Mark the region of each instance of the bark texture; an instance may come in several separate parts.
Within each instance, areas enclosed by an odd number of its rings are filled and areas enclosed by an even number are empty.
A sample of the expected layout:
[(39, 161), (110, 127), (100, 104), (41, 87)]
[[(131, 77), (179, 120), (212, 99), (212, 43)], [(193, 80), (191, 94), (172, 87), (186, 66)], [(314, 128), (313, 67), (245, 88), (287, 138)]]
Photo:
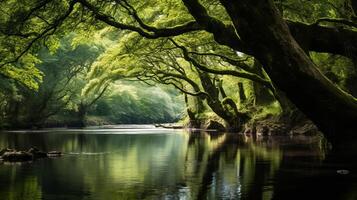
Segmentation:
[(322, 74), (301, 48), (292, 35), (287, 24), (282, 18), (280, 14), (271, 0), (245, 0), (235, 1), (221, 0), (230, 16), (237, 31), (241, 39), (254, 55), (260, 62), (277, 87), (282, 90), (293, 103), (318, 125), (319, 128), (330, 138), (336, 139), (338, 135), (353, 135), (356, 131), (355, 124), (357, 120), (357, 103), (356, 99), (339, 89)]
[(228, 125), (228, 130), (233, 131), (241, 131), (243, 127), (243, 124), (248, 121), (248, 117), (245, 113), (240, 113), (237, 108), (235, 102), (234, 102), (229, 98), (225, 98), (222, 102), (219, 98), (220, 92), (219, 88), (217, 88), (215, 84), (211, 79), (211, 78), (207, 73), (203, 72), (198, 72), (199, 78), (200, 78), (203, 89), (208, 93), (208, 97), (206, 99), (208, 105), (212, 110), (215, 113), (224, 120)]

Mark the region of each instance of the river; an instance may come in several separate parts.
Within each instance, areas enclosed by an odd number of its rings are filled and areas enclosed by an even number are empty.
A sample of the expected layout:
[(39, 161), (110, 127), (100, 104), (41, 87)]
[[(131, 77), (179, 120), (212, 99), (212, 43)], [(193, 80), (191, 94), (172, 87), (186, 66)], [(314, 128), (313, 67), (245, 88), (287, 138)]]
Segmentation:
[(118, 126), (96, 127), (78, 130), (64, 129), (53, 129), (37, 131), (16, 131), (0, 133), (0, 148), (8, 147), (25, 150), (33, 146), (46, 151), (57, 150), (64, 152), (64, 156), (57, 158), (48, 158), (25, 163), (0, 163), (0, 200), (6, 200), (53, 200), (63, 199), (74, 200), (159, 199), (318, 199), (350, 200), (357, 199), (357, 156), (353, 153), (340, 155), (333, 153), (325, 140), (317, 136), (288, 136), (257, 138), (237, 134), (197, 132), (191, 132), (180, 130), (159, 129), (148, 125), (142, 126)]

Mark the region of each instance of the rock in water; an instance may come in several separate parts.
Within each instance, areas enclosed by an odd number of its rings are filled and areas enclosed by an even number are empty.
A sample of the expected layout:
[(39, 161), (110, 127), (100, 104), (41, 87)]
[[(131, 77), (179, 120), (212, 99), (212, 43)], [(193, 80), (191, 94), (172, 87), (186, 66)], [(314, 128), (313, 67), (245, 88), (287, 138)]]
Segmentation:
[(47, 156), (50, 157), (60, 157), (62, 154), (62, 152), (58, 151), (51, 151), (47, 153)]
[(0, 160), (7, 162), (22, 162), (29, 161), (41, 158), (52, 157), (58, 157), (62, 155), (62, 152), (58, 151), (54, 151), (46, 152), (40, 150), (35, 147), (31, 147), (28, 151), (15, 151), (17, 150), (7, 148), (0, 151)]
[(48, 157), (46, 152), (41, 151), (35, 147), (31, 147), (33, 148), (30, 148), (27, 152), (31, 154), (32, 154), (34, 159), (40, 158), (44, 158)]
[(350, 173), (350, 171), (348, 170), (343, 169), (335, 171), (339, 174), (344, 175), (346, 175)]
[(28, 153), (29, 152), (19, 151), (13, 151), (11, 152), (6, 152), (2, 155), (2, 159), (5, 161), (12, 162), (18, 162), (31, 161), (33, 158), (32, 154)]
[(7, 152), (14, 152), (15, 150), (14, 149), (6, 148), (1, 150), (0, 151), (0, 156), (1, 156)]

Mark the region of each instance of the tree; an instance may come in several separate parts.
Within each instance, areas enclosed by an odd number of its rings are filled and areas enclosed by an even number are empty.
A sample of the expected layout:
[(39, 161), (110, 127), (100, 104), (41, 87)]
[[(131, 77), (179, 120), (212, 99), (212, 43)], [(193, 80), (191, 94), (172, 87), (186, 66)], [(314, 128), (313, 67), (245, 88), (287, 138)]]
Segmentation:
[(83, 85), (78, 84), (83, 78), (98, 55), (103, 51), (104, 47), (99, 44), (90, 43), (84, 44), (80, 44), (74, 47), (72, 45), (74, 34), (70, 34), (60, 40), (56, 52), (52, 52), (48, 49), (44, 47), (38, 50), (38, 58), (41, 62), (38, 66), (43, 78), (36, 91), (31, 87), (24, 87), (24, 83), (16, 84), (12, 87), (3, 87), (10, 89), (14, 87), (17, 89), (6, 93), (11, 94), (16, 92), (16, 95), (3, 95), (8, 98), (2, 102), (6, 103), (8, 108), (4, 109), (4, 120), (9, 126), (14, 128), (25, 127), (42, 127), (47, 119), (52, 116), (64, 111), (68, 104), (75, 99), (76, 95), (81, 92)]
[[(346, 135), (353, 134), (355, 128), (354, 123), (357, 118), (357, 100), (350, 95), (344, 92), (325, 77), (311, 60), (308, 53), (311, 51), (342, 55), (354, 61), (357, 54), (357, 35), (355, 31), (356, 23), (356, 4), (351, 1), (344, 1), (343, 5), (337, 1), (329, 0), (329, 12), (322, 12), (325, 1), (313, 1), (312, 4), (319, 10), (312, 10), (318, 14), (311, 17), (298, 18), (302, 16), (286, 9), (291, 5), (295, 5), (299, 1), (246, 0), (234, 1), (221, 0), (212, 5), (212, 1), (185, 0), (181, 2), (168, 0), (164, 2), (160, 1), (143, 2), (134, 0), (108, 1), (99, 1), (79, 0), (75, 1), (60, 1), (56, 3), (49, 1), (34, 2), (30, 1), (20, 7), (10, 3), (2, 3), (9, 16), (1, 20), (7, 27), (11, 24), (19, 25), (11, 29), (5, 27), (0, 37), (12, 39), (20, 37), (24, 38), (18, 46), (17, 50), (5, 56), (0, 66), (7, 66), (16, 62), (38, 41), (54, 33), (60, 33), (71, 27), (80, 28), (98, 26), (108, 25), (117, 29), (138, 32), (141, 36), (151, 39), (166, 37), (186, 36), (191, 37), (187, 33), (206, 32), (211, 33), (218, 44), (227, 46), (234, 50), (253, 56), (260, 62), (274, 84), (279, 89), (305, 114), (314, 121), (325, 134), (331, 138), (336, 138), (338, 132), (342, 132)], [(39, 30), (31, 29), (31, 25), (40, 20), (41, 26), (37, 25)], [(11, 41), (6, 47), (14, 46)], [(308, 5), (302, 8), (308, 10)], [(311, 24), (311, 19), (316, 20)], [(74, 26), (79, 24), (83, 26)], [(299, 13), (303, 14), (304, 10)]]
[[(185, 97), (187, 105), (187, 113), (191, 123), (199, 127), (199, 122), (204, 111), (203, 101), (205, 100), (209, 108), (227, 123), (229, 129), (238, 131), (242, 129), (243, 125), (249, 118), (247, 114), (238, 111), (237, 105), (233, 99), (228, 97), (222, 85), (222, 80), (217, 76), (227, 75), (254, 80), (271, 88), (270, 82), (256, 75), (246, 71), (223, 69), (221, 55), (212, 53), (207, 55), (201, 55), (196, 52), (190, 52), (184, 47), (179, 45), (173, 40), (160, 39), (157, 43), (142, 38), (136, 39), (138, 34), (132, 34), (122, 38), (117, 42), (118, 46), (114, 46), (112, 50), (104, 54), (98, 61), (95, 68), (92, 69), (101, 80), (130, 78), (145, 82), (149, 84), (154, 83), (172, 85), (177, 89), (183, 93), (194, 97), (194, 107), (191, 107), (187, 97)], [(236, 64), (235, 66), (231, 65), (232, 68), (237, 68), (244, 63)], [(184, 42), (195, 46), (192, 40)], [(207, 72), (213, 72), (220, 75), (211, 75)], [(244, 65), (244, 68), (249, 71), (249, 66)], [(194, 59), (191, 54), (196, 54)], [(132, 41), (136, 42), (129, 42), (128, 37)], [(230, 59), (226, 56), (225, 59)]]
[[(286, 23), (282, 18), (272, 1), (240, 1), (239, 4), (226, 1), (222, 1), (230, 16), (242, 40), (248, 45), (251, 52), (263, 65), (273, 82), (282, 90), (283, 90), (291, 101), (310, 118), (329, 136), (333, 136), (342, 130), (353, 135), (355, 129), (354, 122), (357, 118), (357, 100), (350, 95), (345, 93), (340, 89), (334, 85), (321, 73), (296, 41), (290, 32)], [(248, 25), (255, 24), (255, 26)]]

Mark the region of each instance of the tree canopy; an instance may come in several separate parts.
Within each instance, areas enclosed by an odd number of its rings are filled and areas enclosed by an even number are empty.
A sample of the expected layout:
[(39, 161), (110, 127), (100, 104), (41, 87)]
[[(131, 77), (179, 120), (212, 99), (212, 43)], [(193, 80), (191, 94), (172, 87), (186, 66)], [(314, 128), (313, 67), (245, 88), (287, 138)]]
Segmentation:
[[(101, 40), (106, 41), (105, 48), (95, 59), (89, 70), (89, 81), (83, 94), (105, 88), (107, 84), (120, 79), (137, 80), (150, 84), (162, 84), (171, 85), (190, 97), (186, 99), (187, 104), (194, 102), (195, 108), (188, 106), (188, 115), (192, 118), (198, 117), (199, 110), (210, 109), (231, 126), (240, 127), (252, 117), (240, 104), (249, 96), (247, 87), (253, 88), (256, 96), (263, 92), (271, 104), (275, 99), (283, 106), (286, 98), (290, 101), (309, 118), (329, 137), (334, 138), (339, 131), (351, 136), (356, 129), (354, 124), (357, 118), (356, 82), (357, 50), (357, 35), (356, 2), (351, 0), (306, 1), (288, 0), (241, 0), (232, 2), (227, 0), (156, 0), (148, 1), (126, 0), (97, 1), (85, 0), (25, 0), (20, 3), (16, 1), (2, 1), (0, 5), (2, 13), (0, 20), (0, 31), (1, 51), (0, 72), (7, 81), (13, 81), (36, 90), (43, 77), (38, 67), (40, 62), (40, 49), (46, 47), (51, 52), (58, 52), (60, 40), (69, 34), (75, 34), (74, 46), (82, 45)], [(207, 102), (203, 106), (200, 102)], [(238, 94), (239, 98), (233, 97)]]

